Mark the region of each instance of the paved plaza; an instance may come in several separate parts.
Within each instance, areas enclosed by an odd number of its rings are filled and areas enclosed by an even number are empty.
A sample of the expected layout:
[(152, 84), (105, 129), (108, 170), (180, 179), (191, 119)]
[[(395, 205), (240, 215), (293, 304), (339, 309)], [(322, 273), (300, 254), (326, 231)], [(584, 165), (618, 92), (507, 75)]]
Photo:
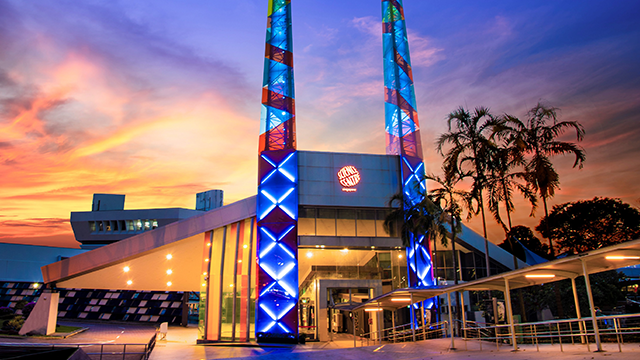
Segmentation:
[[(187, 328), (177, 327), (169, 327), (167, 339), (158, 341), (151, 355), (150, 360), (167, 360), (182, 359), (195, 360), (232, 358), (236, 359), (283, 360), (287, 359), (312, 360), (328, 359), (335, 360), (357, 360), (372, 359), (389, 360), (412, 359), (441, 359), (445, 360), (480, 359), (543, 359), (547, 360), (582, 359), (613, 359), (636, 360), (640, 358), (640, 343), (630, 343), (622, 345), (622, 352), (619, 352), (617, 343), (603, 343), (604, 352), (598, 353), (588, 352), (586, 345), (563, 345), (562, 352), (559, 345), (541, 344), (538, 352), (535, 345), (520, 345), (520, 351), (512, 352), (510, 346), (504, 345), (497, 349), (495, 343), (483, 342), (482, 352), (478, 341), (466, 341), (456, 339), (455, 344), (458, 350), (450, 350), (451, 339), (436, 339), (407, 343), (362, 346), (358, 341), (357, 348), (353, 348), (353, 338), (343, 334), (335, 335), (332, 342), (313, 342), (302, 345), (290, 346), (246, 346), (196, 345), (197, 328), (191, 326)], [(61, 322), (62, 325), (88, 327), (86, 331), (65, 339), (35, 339), (1, 338), (0, 343), (41, 344), (102, 344), (106, 345), (139, 344), (147, 343), (157, 330), (154, 325), (121, 323), (77, 322)]]

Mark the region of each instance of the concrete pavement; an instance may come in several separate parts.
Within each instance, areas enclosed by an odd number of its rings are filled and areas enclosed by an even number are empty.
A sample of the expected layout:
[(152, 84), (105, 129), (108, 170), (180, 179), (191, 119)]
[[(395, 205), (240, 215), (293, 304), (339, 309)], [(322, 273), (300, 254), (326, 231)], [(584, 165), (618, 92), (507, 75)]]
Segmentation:
[(640, 358), (640, 344), (635, 343), (623, 345), (623, 353), (619, 353), (617, 344), (604, 343), (605, 352), (599, 353), (588, 352), (586, 345), (563, 345), (563, 352), (558, 345), (542, 344), (538, 353), (535, 345), (522, 345), (519, 352), (511, 352), (511, 347), (503, 344), (498, 351), (494, 342), (484, 342), (482, 352), (478, 341), (464, 341), (456, 338), (457, 350), (448, 350), (451, 343), (449, 339), (435, 339), (413, 343), (388, 344), (381, 346), (369, 346), (353, 348), (352, 338), (344, 335), (335, 337), (333, 342), (317, 343), (308, 343), (304, 345), (277, 347), (249, 347), (210, 345), (195, 345), (198, 331), (194, 328), (170, 327), (166, 341), (159, 341), (150, 358), (154, 360), (185, 359), (221, 359), (225, 358), (263, 360), (319, 360), (323, 359), (340, 360), (359, 360), (370, 359), (391, 360), (410, 359), (435, 359), (450, 360), (473, 359), (518, 360), (537, 359), (552, 360), (607, 359), (636, 360)]

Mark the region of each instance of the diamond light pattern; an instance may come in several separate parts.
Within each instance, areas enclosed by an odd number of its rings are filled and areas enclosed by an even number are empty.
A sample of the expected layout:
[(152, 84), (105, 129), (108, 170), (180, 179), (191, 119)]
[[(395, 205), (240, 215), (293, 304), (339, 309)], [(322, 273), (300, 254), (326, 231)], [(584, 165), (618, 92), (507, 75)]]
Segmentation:
[(297, 304), (298, 300), (297, 222), (298, 216), (298, 162), (295, 135), (295, 107), (290, 0), (269, 0), (262, 103), (261, 128), (259, 147), (257, 214), (257, 255), (258, 259), (256, 317), (256, 337), (259, 342), (297, 342), (298, 336)]

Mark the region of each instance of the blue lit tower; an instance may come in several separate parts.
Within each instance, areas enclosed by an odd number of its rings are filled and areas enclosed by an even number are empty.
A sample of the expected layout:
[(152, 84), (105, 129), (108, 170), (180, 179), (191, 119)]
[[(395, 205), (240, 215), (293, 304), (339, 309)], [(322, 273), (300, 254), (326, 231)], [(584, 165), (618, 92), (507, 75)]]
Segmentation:
[[(387, 154), (399, 155), (401, 159), (401, 173), (403, 181), (403, 190), (405, 198), (410, 204), (414, 204), (422, 200), (426, 190), (424, 178), (425, 173), (417, 111), (409, 51), (402, 0), (382, 0), (383, 42), (385, 99), (385, 126), (387, 142)], [(411, 239), (411, 245), (407, 249), (408, 271), (410, 286), (429, 286), (434, 284), (430, 247), (428, 239), (423, 236)]]
[(256, 336), (258, 341), (295, 342), (298, 336), (298, 313), (297, 309), (298, 295), (297, 227), (298, 211), (297, 169), (298, 165), (295, 138), (295, 110), (290, 0), (269, 0), (262, 102), (261, 129), (259, 148), (257, 215), (258, 226), (257, 251), (258, 260), (256, 318)]

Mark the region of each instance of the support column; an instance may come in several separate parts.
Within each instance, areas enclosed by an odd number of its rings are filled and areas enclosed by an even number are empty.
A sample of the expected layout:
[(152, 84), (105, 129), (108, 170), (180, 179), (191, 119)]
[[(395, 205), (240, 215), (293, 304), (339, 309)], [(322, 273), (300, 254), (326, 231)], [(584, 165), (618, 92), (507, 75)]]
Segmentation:
[(466, 341), (467, 336), (466, 323), (466, 317), (464, 299), (464, 291), (463, 291), (461, 292), (460, 293), (461, 309), (462, 323), (463, 331), (463, 335)]
[(452, 312), (451, 299), (450, 292), (448, 292), (447, 295), (448, 305), (449, 319), (450, 327), (449, 325), (450, 331), (451, 341), (451, 345), (450, 349), (455, 351), (455, 343), (453, 331), (453, 321)]
[(588, 297), (593, 326), (595, 335), (595, 339), (597, 348), (596, 352), (603, 352), (600, 340), (600, 336), (595, 310), (589, 276), (586, 263), (584, 259), (580, 259), (582, 264), (583, 271)]
[(353, 343), (355, 349), (356, 346), (356, 313), (352, 311), (351, 313), (352, 319), (353, 338)]
[(395, 334), (398, 332), (395, 329), (396, 325), (395, 320), (396, 314), (396, 310), (393, 310), (392, 313), (392, 330), (394, 335), (393, 336), (393, 341), (391, 342), (395, 343), (396, 338)]
[[(575, 306), (576, 308), (576, 318), (579, 320), (581, 319), (581, 314), (579, 302), (576, 285), (575, 280), (575, 278), (571, 278), (572, 287), (574, 299)], [(584, 323), (585, 322), (579, 321), (579, 325), (580, 332), (581, 334), (583, 333), (585, 328)], [(581, 336), (581, 343), (585, 344), (585, 337)]]
[(425, 312), (426, 309), (424, 305), (424, 301), (422, 301), (421, 304), (421, 311), (422, 321), (423, 327), (422, 325), (423, 340), (426, 340), (426, 333), (427, 325), (426, 321)]
[(518, 349), (516, 340), (515, 329), (513, 318), (512, 306), (510, 292), (509, 280), (505, 277), (505, 289), (504, 293), (507, 307), (507, 312), (511, 335), (513, 347), (513, 351), (517, 351)]
[(410, 293), (410, 301), (411, 317), (412, 317), (411, 321), (412, 337), (412, 341), (415, 342), (416, 340), (415, 327), (417, 318), (415, 315), (415, 311), (413, 299), (413, 293)]

